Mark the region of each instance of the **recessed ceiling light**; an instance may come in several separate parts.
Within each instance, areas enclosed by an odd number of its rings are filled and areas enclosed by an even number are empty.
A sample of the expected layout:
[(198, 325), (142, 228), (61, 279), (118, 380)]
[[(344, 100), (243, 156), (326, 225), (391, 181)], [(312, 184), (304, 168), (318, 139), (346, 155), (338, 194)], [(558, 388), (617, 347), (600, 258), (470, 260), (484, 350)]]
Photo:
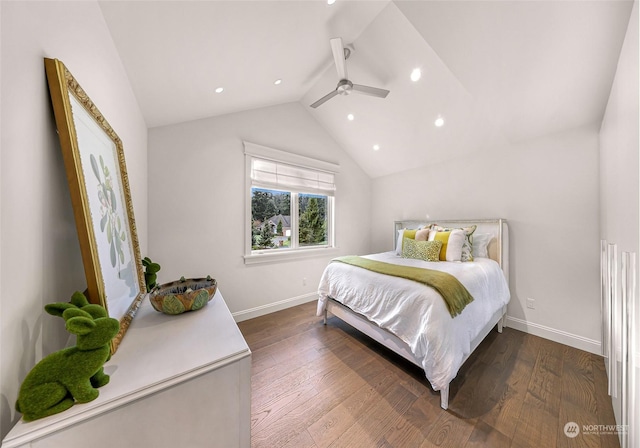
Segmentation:
[(221, 93), (225, 90), (224, 89), (223, 87), (219, 87), (215, 89), (215, 92), (217, 93)]
[(280, 79), (278, 79), (274, 81), (275, 86), (276, 85), (280, 85), (282, 82), (282, 80)]
[(434, 125), (437, 127), (441, 127), (443, 126), (445, 122), (444, 118), (440, 117), (439, 117), (434, 121)]
[(414, 82), (418, 81), (421, 77), (421, 69), (419, 68), (415, 68), (411, 73), (410, 77), (413, 82)]
[(374, 144), (373, 146), (373, 150), (378, 151), (380, 148), (381, 147), (377, 144)]
[(354, 119), (355, 118), (353, 114), (349, 114), (348, 113), (347, 118), (349, 121), (353, 121)]
[(337, 0), (327, 0), (327, 4), (329, 5), (333, 5), (336, 1)]

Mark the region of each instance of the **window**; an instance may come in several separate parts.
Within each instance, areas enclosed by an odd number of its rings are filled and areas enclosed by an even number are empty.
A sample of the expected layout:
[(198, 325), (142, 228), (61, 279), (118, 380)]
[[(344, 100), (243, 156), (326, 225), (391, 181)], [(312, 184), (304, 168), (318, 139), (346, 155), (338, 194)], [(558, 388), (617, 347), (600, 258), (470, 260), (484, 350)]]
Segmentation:
[(286, 258), (313, 255), (316, 249), (330, 248), (334, 247), (334, 231), (333, 226), (335, 182), (335, 173), (339, 170), (337, 165), (245, 142), (245, 151), (247, 175), (247, 241), (244, 261), (249, 263), (277, 258)]

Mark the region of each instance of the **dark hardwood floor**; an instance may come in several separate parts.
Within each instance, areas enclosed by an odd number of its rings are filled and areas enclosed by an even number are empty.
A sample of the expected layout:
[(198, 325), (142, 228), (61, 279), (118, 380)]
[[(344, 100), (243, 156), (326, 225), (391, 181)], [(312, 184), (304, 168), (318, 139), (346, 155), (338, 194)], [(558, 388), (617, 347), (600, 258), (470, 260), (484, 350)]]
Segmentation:
[(602, 357), (507, 328), (500, 334), (493, 330), (465, 363), (450, 388), (449, 410), (441, 410), (439, 393), (433, 392), (422, 370), (386, 349), (333, 316), (325, 327), (321, 318), (315, 316), (316, 302), (311, 302), (238, 324), (253, 353), (252, 370), (252, 448), (383, 447), (407, 448), (418, 447), (526, 447), (541, 448), (564, 447), (619, 447), (617, 435), (604, 433), (580, 434), (574, 438), (567, 437), (564, 431), (565, 423), (574, 422), (581, 428), (585, 425), (615, 425)]

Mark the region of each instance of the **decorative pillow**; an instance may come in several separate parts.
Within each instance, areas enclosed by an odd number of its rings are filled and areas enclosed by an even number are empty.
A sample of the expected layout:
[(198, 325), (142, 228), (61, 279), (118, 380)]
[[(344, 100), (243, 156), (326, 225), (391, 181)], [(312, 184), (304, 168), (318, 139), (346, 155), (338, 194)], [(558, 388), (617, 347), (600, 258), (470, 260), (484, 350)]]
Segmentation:
[(462, 249), (464, 245), (466, 239), (464, 231), (460, 229), (455, 229), (450, 231), (450, 235), (448, 240), (447, 249), (445, 255), (446, 261), (456, 261), (458, 262), (462, 260)]
[(426, 229), (421, 229), (416, 232), (415, 236), (415, 240), (418, 241), (428, 241), (429, 239), (430, 229), (428, 228), (424, 228)]
[(404, 237), (405, 238), (415, 239), (416, 232), (420, 229), (408, 229), (404, 229), (398, 230), (398, 236), (396, 246), (396, 255), (401, 255), (402, 253)]
[(472, 254), (474, 257), (485, 258), (489, 258), (488, 249), (487, 249), (490, 242), (493, 238), (493, 234), (474, 234), (472, 242)]
[(429, 238), (432, 241), (442, 241), (442, 246), (439, 258), (441, 261), (461, 261), (462, 249), (465, 239), (464, 232), (460, 229), (455, 229), (448, 231), (431, 231)]
[(414, 239), (404, 238), (403, 242), (402, 257), (407, 258), (418, 259), (426, 261), (439, 261), (439, 256), (442, 246), (442, 241), (417, 241)]
[(450, 236), (451, 231), (432, 231), (429, 237), (431, 241), (440, 241), (442, 244), (441, 250), (439, 256), (439, 261), (446, 261), (446, 254), (448, 245), (448, 241)]
[[(473, 237), (472, 236), (478, 226), (473, 225), (468, 227), (460, 228), (465, 234), (465, 240), (463, 244), (461, 257), (461, 261), (465, 262), (468, 261), (473, 261), (472, 246)], [(431, 230), (435, 230), (439, 232), (450, 231), (455, 229), (453, 228), (448, 228), (436, 225), (433, 225)]]

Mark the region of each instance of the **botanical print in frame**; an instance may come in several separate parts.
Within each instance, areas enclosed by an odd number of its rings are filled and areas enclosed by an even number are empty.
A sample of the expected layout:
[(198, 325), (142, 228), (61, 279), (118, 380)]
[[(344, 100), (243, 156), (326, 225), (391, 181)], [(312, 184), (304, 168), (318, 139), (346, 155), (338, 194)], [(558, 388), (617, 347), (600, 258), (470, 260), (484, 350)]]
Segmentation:
[(120, 320), (120, 333), (112, 340), (112, 352), (115, 352), (143, 298), (146, 290), (125, 162), (122, 142), (82, 88), (60, 60), (45, 59), (45, 67), (68, 180), (87, 284), (87, 294), (90, 302), (100, 304), (106, 308), (110, 316)]

